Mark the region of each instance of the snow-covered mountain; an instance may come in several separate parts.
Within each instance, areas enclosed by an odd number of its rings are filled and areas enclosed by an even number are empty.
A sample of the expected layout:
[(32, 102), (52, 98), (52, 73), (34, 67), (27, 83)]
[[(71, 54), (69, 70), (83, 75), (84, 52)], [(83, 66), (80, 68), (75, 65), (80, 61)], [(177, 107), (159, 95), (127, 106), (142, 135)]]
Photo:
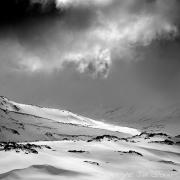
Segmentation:
[(155, 106), (151, 105), (145, 105), (143, 106), (139, 105), (125, 106), (121, 106), (114, 108), (106, 108), (98, 109), (98, 111), (94, 113), (94, 117), (97, 119), (102, 119), (106, 121), (104, 122), (112, 122), (112, 123), (117, 125), (126, 126), (134, 128), (139, 129), (142, 131), (155, 132), (163, 132), (175, 136), (179, 134), (180, 126), (180, 104), (172, 104), (170, 105), (163, 105), (160, 107)]
[(50, 140), (59, 140), (65, 138), (74, 138), (78, 136), (80, 138), (84, 138), (96, 136), (106, 134), (115, 135), (121, 137), (138, 134), (141, 132), (136, 129), (108, 124), (100, 121), (96, 121), (92, 119), (79, 115), (73, 113), (65, 110), (53, 109), (42, 107), (30, 105), (20, 104), (12, 101), (5, 97), (1, 96), (0, 99), (0, 141), (27, 141)]

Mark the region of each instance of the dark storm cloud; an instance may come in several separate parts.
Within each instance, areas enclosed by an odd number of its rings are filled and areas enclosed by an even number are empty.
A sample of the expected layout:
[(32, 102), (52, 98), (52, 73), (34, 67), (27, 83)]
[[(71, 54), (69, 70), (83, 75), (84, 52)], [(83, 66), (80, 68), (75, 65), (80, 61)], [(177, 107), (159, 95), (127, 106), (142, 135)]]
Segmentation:
[[(62, 105), (65, 109), (69, 108), (73, 111), (82, 112), (88, 109), (103, 105), (104, 106), (117, 107), (124, 104), (141, 103), (144, 105), (149, 103), (162, 105), (180, 99), (179, 93), (180, 89), (180, 55), (179, 51), (180, 45), (179, 36), (180, 0), (61, 0), (53, 1), (52, 5), (48, 6), (47, 1), (33, 0), (35, 1), (28, 1), (24, 0), (20, 1), (1, 0), (0, 3), (5, 3), (5, 5), (1, 5), (0, 18), (0, 93), (13, 99), (23, 103), (27, 103), (47, 105)], [(90, 79), (86, 74), (90, 75)]]
[(44, 16), (48, 14), (53, 14), (55, 15), (57, 13), (56, 2), (55, 0), (1, 0), (0, 5), (0, 26), (9, 25), (21, 23), (28, 20), (28, 18), (33, 18), (31, 17), (39, 18)]
[[(8, 48), (12, 50), (9, 56), (13, 57), (12, 62), (14, 63), (15, 71), (32, 73), (41, 72), (50, 73), (72, 66), (81, 73), (86, 73), (91, 74), (95, 77), (107, 77), (112, 66), (115, 60), (120, 60), (133, 61), (137, 53), (136, 46), (148, 46), (154, 41), (164, 39), (169, 41), (178, 36), (179, 31), (178, 26), (179, 20), (180, 2), (177, 0), (85, 0), (5, 0), (1, 1), (0, 12), (0, 26), (8, 27), (8, 33), (4, 37), (4, 30), (0, 31), (1, 42), (8, 43)], [(11, 36), (13, 37), (7, 40)]]

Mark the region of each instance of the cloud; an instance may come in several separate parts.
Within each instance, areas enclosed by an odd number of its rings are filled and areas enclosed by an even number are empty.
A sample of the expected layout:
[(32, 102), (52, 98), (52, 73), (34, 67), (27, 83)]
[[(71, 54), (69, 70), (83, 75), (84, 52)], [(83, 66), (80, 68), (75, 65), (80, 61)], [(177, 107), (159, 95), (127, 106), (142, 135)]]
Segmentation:
[(33, 18), (31, 17), (42, 18), (43, 16), (47, 16), (48, 14), (55, 15), (57, 12), (56, 4), (56, 0), (1, 0), (0, 5), (0, 26), (7, 26), (17, 24), (15, 25), (22, 23), (28, 19)]
[(78, 71), (81, 73), (85, 73), (92, 74), (94, 78), (95, 77), (107, 77), (108, 73), (109, 73), (109, 69), (111, 65), (111, 55), (109, 50), (107, 49), (99, 49), (97, 46), (91, 53), (87, 52), (84, 54), (80, 53), (80, 54), (73, 53), (66, 56), (65, 56), (63, 61), (65, 66), (69, 64), (72, 64), (76, 69)]
[[(19, 49), (21, 55), (13, 61), (19, 66), (19, 71), (38, 72), (47, 72), (49, 73), (71, 67), (81, 73), (86, 73), (90, 74), (94, 77), (107, 77), (115, 60), (126, 60), (133, 61), (137, 46), (148, 46), (154, 41), (163, 39), (168, 40), (173, 40), (178, 34), (179, 12), (180, 8), (178, 0), (92, 0), (59, 0), (55, 1), (41, 0), (32, 0), (28, 7), (32, 8), (25, 8), (28, 15), (33, 13), (33, 17), (37, 17), (37, 11), (35, 7), (39, 4), (38, 14), (49, 14), (42, 21), (35, 18), (29, 22), (28, 26), (25, 30), (28, 34), (28, 39), (26, 33), (23, 37), (24, 30), (21, 25), (17, 28), (12, 29), (12, 32), (16, 34), (17, 38), (16, 42), (20, 48)], [(54, 18), (54, 12), (56, 12), (56, 16)]]

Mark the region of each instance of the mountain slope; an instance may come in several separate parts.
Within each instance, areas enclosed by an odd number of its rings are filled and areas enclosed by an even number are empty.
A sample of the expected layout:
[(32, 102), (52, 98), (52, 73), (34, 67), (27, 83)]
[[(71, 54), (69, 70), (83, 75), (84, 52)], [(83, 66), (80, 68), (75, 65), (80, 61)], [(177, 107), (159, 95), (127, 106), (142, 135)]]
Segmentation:
[(137, 134), (140, 132), (135, 129), (126, 127), (122, 127), (108, 124), (81, 116), (64, 110), (53, 109), (35, 106), (29, 105), (20, 104), (12, 101), (4, 97), (0, 97), (0, 141), (28, 141), (51, 140), (60, 140), (65, 138), (72, 139), (76, 138), (82, 139), (86, 139), (100, 135), (106, 134), (115, 135), (119, 137), (124, 137)]
[(96, 119), (103, 119), (107, 121), (107, 122), (110, 121), (114, 124), (119, 125), (126, 126), (139, 129), (142, 131), (163, 132), (169, 134), (173, 136), (179, 135), (180, 121), (180, 104), (173, 104), (173, 105), (157, 107), (155, 106), (147, 106), (149, 105), (141, 106), (121, 106), (116, 108), (108, 109), (107, 108), (101, 109), (98, 110), (98, 113), (94, 113), (94, 117), (96, 117)]

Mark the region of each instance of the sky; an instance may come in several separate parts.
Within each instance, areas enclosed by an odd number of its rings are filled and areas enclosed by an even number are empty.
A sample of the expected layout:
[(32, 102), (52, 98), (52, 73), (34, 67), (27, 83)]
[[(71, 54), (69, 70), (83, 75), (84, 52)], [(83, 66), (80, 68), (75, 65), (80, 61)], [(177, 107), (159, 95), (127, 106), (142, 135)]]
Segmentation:
[(0, 11), (0, 94), (20, 103), (31, 104), (36, 104), (44, 106), (61, 108), (84, 114), (90, 114), (98, 109), (109, 107), (116, 107), (120, 105), (129, 105), (134, 104), (162, 106), (167, 104), (180, 102), (180, 40), (179, 36), (180, 4), (180, 0), (65, 0), (1, 0)]

